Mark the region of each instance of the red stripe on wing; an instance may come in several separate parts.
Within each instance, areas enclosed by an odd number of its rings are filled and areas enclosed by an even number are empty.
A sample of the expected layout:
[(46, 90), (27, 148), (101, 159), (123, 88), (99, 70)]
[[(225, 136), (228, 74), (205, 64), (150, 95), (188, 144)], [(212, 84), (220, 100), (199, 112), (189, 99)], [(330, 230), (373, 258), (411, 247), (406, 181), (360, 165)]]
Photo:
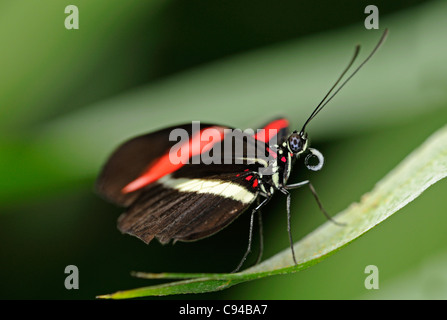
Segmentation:
[[(270, 142), (274, 136), (275, 137), (278, 133), (279, 131), (289, 126), (289, 122), (287, 119), (283, 118), (282, 119), (278, 119), (273, 121), (269, 123), (260, 131), (254, 135), (254, 138), (263, 142), (266, 143)], [(267, 151), (276, 159), (277, 155), (274, 151), (267, 147)]]
[[(152, 183), (166, 175), (170, 174), (178, 170), (190, 161), (189, 159), (210, 150), (214, 145), (214, 144), (223, 140), (224, 136), (224, 127), (213, 126), (215, 127), (206, 128), (193, 135), (193, 137), (187, 142), (189, 151), (187, 154), (182, 153), (178, 164), (173, 164), (170, 159), (170, 150), (162, 156), (149, 165), (145, 172), (144, 172), (137, 178), (128, 184), (122, 189), (122, 193), (126, 194), (135, 191)], [(202, 141), (202, 135), (205, 131), (211, 129), (216, 130), (219, 136), (211, 135), (213, 138), (212, 144), (208, 141)], [(184, 146), (180, 146), (181, 149)]]
[(281, 118), (283, 119), (278, 119), (273, 121), (268, 124), (259, 132), (254, 135), (254, 139), (262, 141), (266, 143), (272, 139), (279, 131), (289, 126), (289, 122), (287, 119)]

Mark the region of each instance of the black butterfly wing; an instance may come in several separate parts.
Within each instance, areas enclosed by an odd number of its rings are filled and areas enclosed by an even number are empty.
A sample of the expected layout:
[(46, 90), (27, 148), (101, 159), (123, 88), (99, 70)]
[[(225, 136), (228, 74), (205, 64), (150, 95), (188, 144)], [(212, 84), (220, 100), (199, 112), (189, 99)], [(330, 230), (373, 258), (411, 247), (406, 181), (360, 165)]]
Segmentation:
[[(97, 181), (97, 191), (116, 204), (128, 207), (127, 211), (119, 217), (118, 227), (121, 231), (138, 237), (148, 244), (155, 237), (163, 243), (168, 243), (171, 239), (185, 241), (197, 240), (215, 233), (225, 227), (250, 206), (257, 196), (259, 182), (254, 174), (260, 167), (265, 166), (266, 162), (253, 162), (253, 157), (248, 155), (247, 150), (253, 150), (253, 146), (259, 147), (265, 153), (268, 148), (266, 141), (270, 142), (273, 136), (258, 136), (236, 135), (232, 137), (235, 141), (242, 141), (242, 153), (234, 152), (230, 153), (231, 164), (226, 164), (229, 153), (221, 152), (221, 163), (208, 165), (200, 164), (186, 164), (177, 170), (163, 175), (158, 179), (131, 192), (122, 192), (127, 185), (138, 178), (152, 163), (159, 161), (176, 142), (168, 139), (169, 134), (173, 129), (180, 128), (192, 133), (191, 124), (169, 128), (135, 138), (121, 145), (112, 155), (104, 167)], [(277, 128), (279, 134), (284, 135), (288, 122), (283, 119), (278, 119), (268, 124), (266, 128)], [(225, 128), (220, 126), (201, 124), (201, 128), (214, 127)], [(235, 156), (240, 163), (235, 163)], [(220, 147), (224, 149), (224, 142)]]
[[(139, 190), (129, 193), (123, 193), (122, 190), (129, 182), (133, 181), (152, 163), (164, 155), (170, 148), (176, 144), (176, 141), (170, 141), (169, 136), (173, 129), (184, 129), (190, 136), (192, 133), (192, 128), (191, 124), (185, 124), (166, 128), (161, 130), (133, 138), (125, 142), (117, 148), (109, 158), (103, 167), (99, 176), (97, 179), (95, 188), (97, 192), (111, 202), (124, 207), (130, 206), (140, 195), (143, 190)], [(213, 126), (209, 124), (201, 124), (201, 128), (205, 128)]]
[[(257, 196), (257, 191), (253, 184), (256, 178), (246, 174), (235, 172), (232, 169), (231, 173), (217, 173), (213, 175), (191, 178), (178, 177), (183, 173), (166, 176), (146, 188), (142, 194), (126, 212), (119, 217), (118, 226), (120, 231), (136, 236), (148, 244), (155, 237), (162, 243), (168, 243), (171, 239), (185, 241), (197, 240), (214, 234), (229, 224), (250, 206)], [(250, 181), (246, 179), (250, 176)]]
[[(260, 135), (259, 139), (267, 143), (271, 146), (275, 144), (279, 145), (288, 138), (289, 132), (289, 121), (285, 118), (277, 118), (267, 123), (262, 127), (265, 131), (265, 135)], [(269, 134), (269, 130), (272, 130), (271, 134)]]

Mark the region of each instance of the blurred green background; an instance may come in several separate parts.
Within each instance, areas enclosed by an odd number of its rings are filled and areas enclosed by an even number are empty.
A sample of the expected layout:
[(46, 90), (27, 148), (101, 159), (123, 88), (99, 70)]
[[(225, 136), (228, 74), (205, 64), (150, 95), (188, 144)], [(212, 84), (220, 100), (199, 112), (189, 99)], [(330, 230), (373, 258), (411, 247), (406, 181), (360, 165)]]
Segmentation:
[[(109, 153), (121, 142), (130, 137), (170, 125), (196, 120), (220, 123), (241, 128), (255, 127), (277, 115), (286, 115), (297, 129), (333, 83), (353, 53), (355, 44), (362, 43), (362, 58), (374, 47), (385, 27), (390, 29), (389, 39), (377, 54), (308, 127), (313, 146), (324, 153), (327, 162), (321, 172), (311, 173), (298, 162), (291, 180), (311, 179), (328, 211), (334, 214), (356, 201), (432, 133), (445, 124), (447, 119), (447, 29), (445, 1), (346, 1), (342, 3), (331, 1), (204, 1), (161, 0), (130, 2), (111, 0), (79, 1), (5, 1), (0, 2), (0, 244), (0, 299), (92, 299), (97, 295), (157, 283), (130, 277), (130, 271), (164, 272), (229, 272), (238, 263), (246, 248), (249, 215), (243, 215), (219, 234), (198, 242), (163, 246), (155, 241), (148, 246), (137, 239), (120, 233), (116, 228), (116, 219), (122, 210), (101, 200), (93, 191), (95, 177)], [(447, 258), (446, 207), (447, 181), (441, 181), (389, 219), (330, 258), (302, 272), (246, 283), (221, 292), (175, 298), (283, 299), (447, 298)], [(265, 258), (288, 246), (286, 226), (285, 198), (278, 195), (264, 211)], [(310, 193), (305, 189), (294, 192), (292, 200), (293, 234), (296, 241), (325, 221)], [(380, 290), (369, 291), (364, 288), (365, 267), (371, 264), (378, 266), (380, 274)], [(380, 10), (380, 30), (366, 30), (364, 8), (369, 4), (375, 4)], [(78, 266), (80, 273), (80, 290), (66, 290), (64, 268), (72, 264)], [(79, 7), (79, 30), (66, 30), (64, 8), (71, 3)]]

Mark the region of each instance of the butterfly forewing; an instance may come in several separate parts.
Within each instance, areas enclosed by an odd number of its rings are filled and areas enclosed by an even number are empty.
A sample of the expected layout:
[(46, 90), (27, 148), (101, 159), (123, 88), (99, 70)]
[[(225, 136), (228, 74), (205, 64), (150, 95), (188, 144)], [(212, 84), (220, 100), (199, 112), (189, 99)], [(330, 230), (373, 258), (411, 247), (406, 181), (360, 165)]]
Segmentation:
[[(191, 124), (186, 124), (167, 128), (151, 133), (139, 136), (129, 140), (118, 147), (110, 157), (102, 169), (96, 183), (96, 191), (110, 201), (118, 205), (126, 207), (131, 205), (138, 197), (143, 190), (139, 190), (129, 193), (123, 193), (122, 189), (132, 181), (139, 177), (148, 167), (169, 151), (171, 147), (175, 145), (177, 141), (170, 141), (169, 136), (174, 129), (184, 129), (191, 137), (192, 133), (192, 128)], [(201, 124), (201, 128), (211, 127), (213, 125), (205, 124)]]

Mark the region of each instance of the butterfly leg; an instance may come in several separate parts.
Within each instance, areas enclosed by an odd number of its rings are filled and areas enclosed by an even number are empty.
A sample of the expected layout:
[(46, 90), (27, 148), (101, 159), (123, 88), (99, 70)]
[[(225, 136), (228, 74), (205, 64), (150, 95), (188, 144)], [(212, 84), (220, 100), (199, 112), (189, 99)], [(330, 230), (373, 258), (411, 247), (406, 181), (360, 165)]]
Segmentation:
[(268, 203), (268, 202), (271, 198), (271, 196), (270, 196), (268, 197), (267, 197), (259, 204), (252, 210), (250, 221), (249, 235), (248, 246), (246, 251), (238, 266), (231, 272), (234, 273), (239, 271), (239, 270), (242, 266), (251, 250), (252, 238), (253, 234), (254, 216), (254, 214), (260, 210), (264, 205)]
[[(259, 234), (259, 238), (260, 244), (259, 251), (257, 259), (255, 263), (255, 265), (259, 263), (261, 261), (263, 253), (264, 246), (263, 245), (263, 231), (262, 216), (261, 209), (259, 209), (257, 213), (258, 213), (258, 220)], [(258, 199), (258, 206), (259, 204), (259, 197)]]
[(284, 188), (280, 188), (279, 190), (284, 194), (287, 196), (287, 226), (289, 238), (289, 241), (293, 259), (293, 260), (296, 266), (297, 264), (294, 248), (291, 230), (291, 213), (290, 209), (291, 197), (289, 191)]
[(312, 193), (320, 209), (326, 217), (329, 220), (335, 224), (342, 226), (346, 224), (342, 223), (341, 223), (334, 220), (327, 212), (322, 205), (322, 204), (317, 194), (315, 189), (309, 180), (306, 180), (301, 182), (293, 184), (287, 185), (284, 188), (288, 190), (294, 189), (307, 185)]

